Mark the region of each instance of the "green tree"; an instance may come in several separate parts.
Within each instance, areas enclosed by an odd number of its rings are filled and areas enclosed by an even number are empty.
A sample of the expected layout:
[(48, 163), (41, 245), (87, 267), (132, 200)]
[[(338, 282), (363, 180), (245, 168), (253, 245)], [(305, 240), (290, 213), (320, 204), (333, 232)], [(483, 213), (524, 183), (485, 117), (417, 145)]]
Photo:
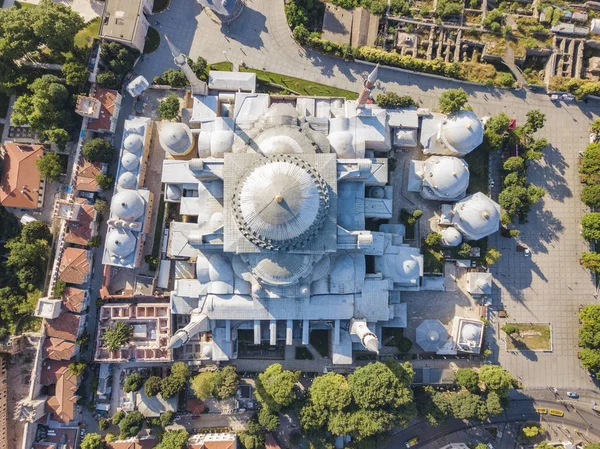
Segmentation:
[(132, 336), (132, 330), (131, 326), (124, 322), (118, 321), (112, 326), (106, 329), (102, 335), (101, 339), (103, 344), (108, 350), (113, 351), (119, 350), (123, 346), (129, 343)]
[(497, 393), (491, 392), (487, 396), (486, 403), (487, 411), (489, 415), (498, 415), (503, 413), (503, 410), (500, 398)]
[(402, 108), (414, 106), (417, 106), (416, 102), (409, 96), (401, 96), (393, 92), (388, 92), (377, 95), (376, 102), (380, 107), (387, 109), (392, 108)]
[(115, 151), (112, 145), (109, 141), (102, 138), (94, 138), (84, 143), (82, 147), (82, 152), (84, 156), (88, 161), (93, 162), (109, 163), (112, 161)]
[(212, 396), (214, 388), (216, 373), (211, 371), (206, 371), (200, 373), (192, 379), (191, 387), (197, 397), (203, 401)]
[(501, 253), (495, 248), (488, 248), (484, 256), (484, 259), (487, 265), (490, 266), (494, 264), (500, 259), (501, 255)]
[(587, 185), (583, 187), (581, 194), (581, 200), (588, 206), (592, 208), (596, 208), (600, 207), (600, 184), (594, 184), (590, 185)]
[(140, 373), (134, 372), (128, 376), (125, 380), (123, 390), (127, 393), (134, 391), (138, 391), (142, 388), (143, 384), (143, 379)]
[(524, 126), (524, 131), (526, 135), (532, 134), (543, 128), (546, 119), (545, 114), (537, 110), (531, 110), (526, 113), (526, 122)]
[(441, 234), (437, 232), (432, 232), (427, 235), (427, 236), (425, 240), (426, 245), (430, 247), (435, 248), (440, 246), (442, 242), (442, 234)]
[(173, 411), (168, 410), (161, 414), (159, 419), (162, 427), (165, 428), (170, 425), (173, 421), (175, 414)]
[(259, 424), (263, 426), (268, 431), (274, 431), (279, 425), (280, 421), (279, 416), (276, 412), (271, 412), (268, 408), (264, 407), (259, 410), (258, 419)]
[[(439, 108), (443, 114), (450, 114), (458, 111), (464, 108), (467, 103), (468, 99), (467, 93), (461, 88), (457, 89), (451, 89), (447, 90), (440, 95), (439, 102)], [(440, 7), (440, 1), (438, 1), (438, 11)]]
[(468, 243), (464, 242), (466, 243), (462, 243), (460, 247), (459, 246), (458, 255), (461, 257), (466, 258), (471, 256), (472, 247)]
[(522, 176), (518, 173), (517, 172), (513, 172), (507, 174), (504, 179), (503, 182), (504, 187), (513, 186), (519, 186), (524, 187), (526, 184), (526, 178)]
[(307, 429), (323, 427), (332, 415), (340, 412), (345, 408), (349, 406), (352, 400), (352, 394), (349, 388), (347, 379), (342, 375), (330, 372), (315, 379), (308, 390), (309, 399), (306, 405), (302, 408), (301, 415), (301, 422), (303, 427)]
[(154, 77), (153, 84), (158, 85), (176, 87), (185, 87), (189, 85), (189, 83), (185, 75), (182, 70), (178, 70), (171, 68), (163, 72), (160, 76)]
[(74, 38), (78, 31), (83, 28), (84, 24), (82, 17), (68, 6), (60, 3), (56, 3), (51, 0), (41, 0), (38, 7), (34, 11), (34, 16), (33, 29), (37, 36), (52, 50), (58, 52), (66, 52), (72, 50), (74, 43)]
[(455, 375), (455, 380), (458, 385), (464, 388), (473, 393), (480, 393), (479, 384), (479, 377), (477, 373), (471, 368), (462, 368), (458, 369)]
[(125, 417), (125, 412), (121, 410), (118, 410), (112, 417), (112, 423), (115, 425), (119, 425), (120, 421)]
[(83, 375), (87, 366), (88, 365), (84, 362), (73, 362), (69, 365), (68, 369), (74, 376), (79, 377)]
[(152, 376), (148, 378), (144, 384), (144, 390), (146, 395), (150, 397), (156, 396), (160, 392), (161, 382), (161, 378), (157, 376)]
[(596, 374), (600, 373), (600, 350), (587, 348), (582, 348), (579, 352), (579, 357), (582, 364), (585, 368), (592, 372)]
[(102, 72), (97, 75), (96, 80), (97, 84), (102, 87), (110, 89), (118, 89), (121, 87), (121, 83), (118, 77), (112, 72), (106, 71), (107, 72)]
[(517, 326), (513, 324), (509, 323), (506, 323), (502, 328), (502, 329), (506, 334), (510, 336), (511, 335), (519, 332), (519, 330)]
[(412, 402), (412, 392), (407, 384), (402, 383), (389, 367), (381, 363), (373, 363), (357, 368), (353, 373), (348, 376), (349, 387), (355, 404), (364, 409), (375, 409), (381, 407), (388, 407), (397, 408)]
[(108, 213), (109, 209), (108, 203), (105, 200), (97, 199), (94, 204), (94, 210), (100, 213), (103, 214)]
[(51, 152), (46, 152), (41, 158), (36, 161), (36, 166), (42, 177), (46, 178), (52, 182), (58, 180), (63, 172), (63, 164), (60, 157), (57, 153)]
[(167, 98), (159, 104), (158, 108), (159, 116), (162, 120), (168, 120), (173, 121), (179, 117), (180, 109), (180, 102), (178, 97), (173, 94), (169, 94)]
[(450, 396), (450, 405), (453, 417), (460, 419), (477, 419), (484, 421), (487, 417), (487, 410), (485, 404), (481, 399), (479, 395), (471, 393), (465, 389)]
[(100, 235), (96, 235), (91, 238), (90, 239), (87, 244), (90, 248), (99, 248), (102, 242), (102, 238)]
[(516, 384), (515, 379), (506, 371), (501, 366), (495, 365), (485, 365), (480, 369), (479, 374), (480, 380), (485, 386), (487, 391), (496, 393), (503, 398), (508, 396), (508, 392), (511, 387)]
[(101, 48), (101, 59), (102, 65), (106, 67), (118, 76), (124, 75), (132, 69), (139, 55), (139, 51), (130, 48), (115, 42), (104, 42)]
[(592, 252), (586, 252), (581, 254), (581, 262), (582, 266), (595, 272), (600, 272), (600, 253)]
[(600, 182), (600, 143), (594, 143), (587, 146), (582, 158), (579, 172), (582, 176), (582, 181), (590, 185)]
[[(302, 24), (296, 26), (293, 30), (293, 36), (295, 41), (299, 43), (299, 44), (304, 45), (306, 44), (310, 35), (310, 33), (306, 27)], [(288, 2), (290, 3), (286, 4), (286, 10), (288, 5), (293, 4), (295, 3), (293, 2)]]
[(101, 435), (96, 433), (87, 433), (84, 437), (80, 444), (80, 449), (104, 449), (104, 442)]
[(505, 161), (503, 165), (503, 169), (507, 172), (520, 172), (524, 171), (525, 167), (525, 161), (522, 157), (514, 156), (509, 158)]
[(109, 426), (109, 422), (107, 419), (103, 418), (102, 418), (98, 420), (98, 425), (100, 430), (106, 430)]
[(190, 373), (189, 374), (189, 369), (186, 363), (182, 362), (176, 362), (171, 366), (171, 370), (170, 375), (175, 376), (180, 376), (186, 379), (186, 381), (189, 377)]
[(64, 77), (67, 85), (75, 87), (80, 87), (88, 80), (89, 74), (88, 68), (84, 65), (80, 63), (76, 62), (68, 62), (63, 65), (61, 70)]
[(257, 422), (256, 418), (253, 418), (247, 422), (247, 430), (239, 433), (238, 432), (238, 436), (242, 445), (247, 449), (259, 449), (264, 447), (265, 438), (264, 435), (264, 431), (261, 425)]
[(52, 128), (42, 132), (42, 138), (49, 141), (55, 143), (59, 150), (64, 151), (71, 137), (68, 131), (64, 129), (60, 128)]
[(53, 287), (52, 296), (55, 298), (61, 298), (67, 286), (66, 282), (62, 280), (58, 279), (55, 283)]
[(584, 239), (590, 241), (594, 241), (600, 239), (600, 213), (596, 212), (591, 212), (585, 215), (584, 215), (581, 221), (582, 235)]
[(525, 438), (533, 438), (541, 434), (542, 430), (539, 426), (535, 425), (530, 425), (532, 426), (524, 427), (522, 429), (522, 433)]
[(214, 396), (218, 399), (224, 399), (235, 395), (239, 386), (239, 380), (236, 367), (231, 365), (229, 365), (216, 373), (214, 380)]
[(274, 412), (278, 411), (283, 407), (290, 405), (295, 399), (294, 385), (299, 381), (300, 372), (296, 371), (283, 370), (281, 364), (272, 364), (264, 372), (259, 374), (256, 383), (256, 397), (262, 403), (263, 407), (267, 407)]
[(198, 56), (195, 62), (190, 58), (188, 58), (188, 64), (196, 76), (200, 79), (206, 80), (207, 75), (206, 70), (208, 66), (207, 60), (200, 56)]
[(184, 449), (187, 447), (187, 443), (189, 436), (186, 430), (178, 430), (176, 431), (168, 431), (163, 434), (162, 441), (156, 447), (156, 449)]
[(419, 416), (425, 418), (431, 425), (436, 426), (440, 425), (447, 421), (450, 415), (451, 410), (450, 405), (450, 398), (448, 394), (439, 392), (429, 386), (417, 389), (415, 395), (415, 400)]
[(504, 13), (498, 9), (494, 9), (487, 14), (483, 22), (483, 26), (488, 29), (492, 31), (496, 32), (500, 31), (504, 17)]
[(171, 375), (161, 380), (161, 396), (166, 399), (170, 398), (176, 395), (180, 392), (184, 390), (187, 380), (186, 378), (180, 375)]
[(95, 180), (101, 189), (105, 191), (110, 189), (113, 186), (114, 182), (114, 178), (109, 175), (101, 173), (97, 175), (96, 174)]
[(119, 427), (121, 432), (121, 438), (124, 439), (134, 437), (141, 431), (144, 421), (144, 416), (138, 411), (132, 411), (122, 418), (119, 423)]
[(20, 236), (21, 241), (27, 243), (34, 243), (40, 240), (44, 240), (45, 242), (50, 243), (52, 239), (52, 235), (48, 226), (42, 221), (37, 220), (27, 224), (22, 228)]
[(495, 151), (499, 149), (508, 133), (508, 129), (510, 124), (510, 118), (506, 113), (501, 113), (490, 118), (485, 125), (484, 136), (484, 142), (489, 151)]

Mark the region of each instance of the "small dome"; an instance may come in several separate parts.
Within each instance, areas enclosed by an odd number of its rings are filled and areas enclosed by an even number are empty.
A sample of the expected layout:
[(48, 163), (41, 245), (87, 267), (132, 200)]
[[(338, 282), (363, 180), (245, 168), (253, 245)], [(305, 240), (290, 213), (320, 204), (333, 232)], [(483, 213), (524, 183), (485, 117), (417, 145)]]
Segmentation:
[(246, 262), (254, 275), (264, 282), (270, 285), (279, 286), (295, 284), (301, 279), (309, 276), (312, 270), (314, 259), (308, 255), (293, 254), (287, 253), (274, 253), (272, 254), (262, 253), (250, 254), (243, 258)]
[(210, 152), (213, 157), (223, 157), (223, 154), (230, 151), (233, 145), (234, 139), (234, 132), (230, 129), (225, 130), (216, 130), (211, 133), (210, 138)]
[(112, 261), (116, 261), (115, 257), (122, 259), (127, 257), (135, 250), (136, 240), (134, 236), (128, 231), (120, 229), (113, 229), (107, 234), (105, 248), (114, 256)]
[(199, 254), (196, 263), (196, 274), (198, 279), (201, 283), (205, 283), (219, 281), (228, 283), (233, 281), (233, 271), (232, 266), (228, 259), (221, 254), (213, 254), (207, 257), (205, 254)]
[(415, 257), (409, 256), (411, 257), (401, 262), (400, 267), (398, 273), (401, 279), (411, 279), (419, 276), (420, 270), (419, 263), (413, 258)]
[(165, 152), (175, 155), (184, 155), (190, 150), (193, 144), (192, 135), (188, 126), (182, 123), (174, 122), (168, 122), (163, 125), (159, 134), (159, 141), (161, 146)]
[(500, 223), (500, 206), (486, 195), (479, 192), (456, 203), (453, 210), (454, 215), (452, 221), (454, 226), (470, 240), (478, 240), (495, 232), (499, 229)]
[(124, 189), (135, 189), (138, 180), (136, 176), (131, 172), (130, 171), (126, 171), (120, 175), (118, 181), (118, 186)]
[(432, 156), (425, 164), (424, 182), (431, 187), (437, 197), (453, 199), (463, 196), (469, 184), (469, 172), (467, 164), (461, 159), (454, 157), (440, 157)]
[(117, 216), (120, 219), (127, 221), (134, 221), (140, 217), (143, 214), (145, 205), (143, 199), (137, 192), (130, 190), (122, 190), (113, 197), (111, 204), (111, 212)]
[(371, 198), (379, 199), (383, 199), (385, 195), (385, 190), (383, 187), (377, 186), (373, 186), (368, 189), (368, 197)]
[(337, 132), (330, 133), (327, 137), (332, 149), (334, 150), (338, 157), (343, 159), (354, 158), (355, 156), (354, 139), (352, 133), (348, 131), (341, 131)]
[(166, 199), (174, 201), (180, 200), (182, 196), (182, 192), (180, 187), (177, 185), (168, 184), (166, 187)]
[(441, 138), (445, 145), (451, 150), (463, 155), (467, 154), (480, 145), (483, 140), (483, 125), (474, 112), (465, 110), (461, 110), (448, 116), (441, 126)]
[(135, 155), (127, 151), (124, 151), (121, 160), (121, 165), (124, 169), (132, 172), (137, 170), (139, 166), (140, 162), (139, 158)]
[(462, 235), (456, 228), (452, 227), (448, 227), (441, 232), (442, 236), (442, 243), (444, 246), (455, 247), (462, 243)]
[(143, 147), (143, 141), (141, 135), (131, 133), (124, 140), (123, 147), (125, 150), (137, 156), (141, 154)]
[(469, 323), (469, 324), (464, 325), (462, 329), (461, 334), (462, 339), (473, 342), (478, 342), (480, 337), (481, 331), (479, 327), (474, 324)]

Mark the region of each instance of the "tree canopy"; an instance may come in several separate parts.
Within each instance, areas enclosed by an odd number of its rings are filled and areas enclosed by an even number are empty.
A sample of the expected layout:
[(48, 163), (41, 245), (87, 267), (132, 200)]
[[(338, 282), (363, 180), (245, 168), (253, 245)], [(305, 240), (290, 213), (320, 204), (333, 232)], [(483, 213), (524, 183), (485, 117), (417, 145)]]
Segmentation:
[(214, 389), (214, 380), (216, 376), (216, 373), (212, 371), (206, 371), (200, 373), (193, 378), (191, 382), (191, 387), (197, 397), (203, 401), (212, 396)]
[(112, 145), (108, 140), (101, 138), (94, 138), (84, 143), (82, 147), (82, 152), (84, 156), (88, 161), (93, 162), (109, 163), (112, 161), (115, 151)]
[(186, 430), (179, 430), (175, 431), (168, 431), (164, 433), (162, 437), (162, 441), (156, 447), (156, 449), (184, 449), (187, 447), (187, 443), (189, 436)]
[(450, 405), (453, 417), (460, 419), (477, 419), (481, 421), (485, 420), (487, 417), (487, 407), (479, 395), (471, 393), (465, 389), (450, 396)]
[(161, 392), (161, 396), (166, 399), (170, 398), (174, 396), (185, 389), (187, 378), (181, 375), (177, 374), (172, 374), (161, 380), (161, 386), (160, 390)]
[(260, 373), (256, 382), (256, 397), (262, 403), (263, 407), (267, 407), (272, 411), (278, 411), (283, 407), (290, 405), (295, 399), (294, 385), (299, 381), (300, 372), (284, 370), (280, 364), (272, 364), (262, 373)]
[(127, 344), (130, 340), (132, 336), (132, 330), (131, 326), (124, 322), (118, 320), (114, 325), (110, 327), (105, 330), (102, 336), (102, 340), (103, 344), (108, 350), (115, 351), (119, 349), (123, 346)]
[(583, 216), (581, 222), (582, 237), (586, 240), (591, 241), (600, 240), (600, 213), (596, 212), (590, 212)]
[(80, 87), (88, 80), (89, 74), (88, 68), (83, 64), (76, 62), (68, 62), (63, 65), (61, 70), (64, 77), (65, 77), (65, 81), (68, 86), (76, 87)]
[(380, 107), (387, 109), (390, 108), (400, 108), (413, 106), (417, 105), (413, 98), (409, 96), (401, 96), (393, 92), (388, 92), (377, 95), (376, 102)]
[(471, 368), (462, 368), (457, 370), (455, 377), (456, 383), (460, 386), (465, 388), (469, 391), (473, 393), (479, 393), (479, 375)]
[(119, 427), (121, 432), (121, 437), (125, 438), (130, 438), (135, 436), (141, 431), (144, 421), (144, 416), (138, 411), (132, 411), (122, 418), (119, 423)]
[(235, 395), (239, 386), (239, 380), (236, 367), (231, 365), (229, 365), (216, 373), (214, 380), (214, 396), (218, 399), (225, 399)]
[(127, 393), (134, 391), (138, 391), (142, 388), (143, 384), (143, 379), (140, 373), (135, 372), (126, 377), (124, 385), (123, 390)]
[(144, 382), (144, 390), (146, 395), (150, 397), (155, 396), (160, 393), (161, 383), (161, 378), (157, 376), (151, 376)]
[(38, 6), (34, 11), (33, 31), (45, 45), (47, 45), (51, 50), (59, 52), (67, 52), (73, 48), (74, 38), (80, 29), (84, 27), (84, 22), (81, 16), (69, 7), (61, 3), (56, 3), (51, 0), (41, 0)]
[(159, 117), (163, 120), (168, 120), (173, 121), (179, 117), (180, 109), (180, 102), (178, 97), (174, 94), (169, 94), (166, 99), (161, 102), (158, 107)]
[[(458, 111), (464, 108), (467, 103), (468, 99), (468, 94), (461, 88), (456, 89), (451, 89), (447, 90), (440, 95), (439, 102), (439, 108), (443, 114), (450, 114)], [(438, 5), (439, 8), (439, 2)]]
[(41, 176), (47, 179), (52, 182), (57, 181), (60, 177), (63, 172), (63, 165), (62, 161), (60, 157), (57, 153), (51, 152), (46, 152), (41, 158), (36, 161), (36, 166)]
[(80, 449), (104, 449), (104, 443), (103, 439), (101, 435), (96, 433), (87, 433), (84, 437), (80, 444)]
[(508, 372), (498, 365), (485, 365), (480, 369), (479, 374), (480, 380), (485, 386), (486, 392), (493, 392), (497, 394), (501, 397), (507, 397), (509, 389), (516, 384), (516, 380)]

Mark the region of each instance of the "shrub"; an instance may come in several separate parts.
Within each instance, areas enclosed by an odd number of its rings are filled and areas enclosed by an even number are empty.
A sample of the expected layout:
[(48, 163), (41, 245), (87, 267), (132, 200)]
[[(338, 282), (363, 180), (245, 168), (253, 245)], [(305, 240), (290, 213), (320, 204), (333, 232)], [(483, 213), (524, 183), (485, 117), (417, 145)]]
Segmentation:
[(465, 242), (466, 243), (462, 243), (460, 247), (459, 246), (458, 255), (461, 257), (466, 258), (471, 256), (471, 252), (472, 248), (469, 244)]
[(143, 384), (143, 380), (142, 375), (136, 372), (129, 375), (125, 380), (123, 390), (127, 393), (134, 391), (138, 391), (142, 388)]
[(112, 423), (115, 425), (119, 425), (120, 421), (125, 417), (125, 412), (121, 410), (118, 410), (112, 417)]
[(600, 184), (594, 184), (592, 185), (587, 185), (583, 187), (581, 194), (581, 198), (584, 203), (588, 206), (592, 208), (596, 208), (600, 207)]
[(109, 163), (112, 161), (115, 151), (113, 147), (109, 141), (105, 139), (101, 138), (93, 138), (85, 143), (82, 147), (82, 152), (84, 156), (88, 161), (93, 162)]
[(376, 99), (376, 102), (380, 107), (388, 109), (389, 108), (400, 108), (414, 106), (418, 106), (411, 96), (401, 96), (392, 91), (387, 93), (379, 94)]
[(502, 328), (502, 329), (507, 335), (511, 335), (516, 333), (519, 331), (517, 326), (513, 324), (507, 323)]
[(42, 177), (46, 178), (52, 182), (58, 180), (63, 171), (63, 165), (62, 161), (60, 157), (57, 153), (51, 152), (46, 152), (41, 158), (36, 161), (36, 166)]
[(591, 241), (600, 240), (600, 213), (595, 212), (591, 212), (583, 216), (581, 223), (582, 231), (582, 235), (585, 240)]
[(67, 286), (66, 282), (62, 280), (58, 279), (55, 283), (53, 287), (52, 296), (55, 298), (61, 298)]
[(101, 418), (98, 422), (99, 429), (102, 430), (106, 430), (109, 426), (109, 422), (107, 419), (103, 418)]
[(158, 108), (159, 116), (163, 120), (175, 120), (179, 116), (180, 110), (180, 102), (178, 97), (173, 94), (169, 94), (167, 98), (159, 104)]
[(449, 89), (442, 93), (439, 99), (439, 108), (443, 114), (450, 114), (458, 111), (464, 108), (468, 100), (467, 93), (461, 88), (457, 89)]
[(102, 239), (100, 235), (95, 235), (97, 236), (93, 236), (88, 242), (88, 246), (91, 248), (96, 248), (100, 247), (101, 243), (102, 243)]
[(150, 376), (146, 381), (144, 385), (145, 394), (150, 397), (156, 396), (160, 391), (161, 382), (161, 378), (157, 376)]
[(438, 247), (442, 242), (442, 234), (441, 234), (437, 232), (432, 232), (427, 235), (427, 236), (425, 240), (426, 245), (430, 246), (431, 247)]
[(114, 89), (118, 90), (121, 86), (121, 83), (118, 77), (112, 72), (106, 71), (107, 72), (102, 72), (97, 75), (96, 80), (97, 84), (102, 87), (110, 89)]
[(301, 24), (297, 26), (296, 26), (293, 31), (293, 36), (296, 41), (302, 45), (305, 45), (307, 42), (310, 34), (306, 27), (302, 24)]

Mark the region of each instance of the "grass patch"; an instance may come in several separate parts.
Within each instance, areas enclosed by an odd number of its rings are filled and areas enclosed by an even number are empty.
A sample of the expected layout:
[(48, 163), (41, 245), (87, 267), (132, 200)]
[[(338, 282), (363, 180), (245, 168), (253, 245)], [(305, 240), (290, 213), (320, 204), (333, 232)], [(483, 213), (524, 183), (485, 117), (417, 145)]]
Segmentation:
[(354, 99), (358, 98), (358, 93), (325, 85), (324, 84), (316, 83), (306, 80), (270, 72), (263, 71), (255, 69), (240, 67), (240, 71), (245, 72), (255, 72), (258, 80), (267, 83), (274, 83), (301, 95), (310, 96), (341, 97), (349, 99)]
[(551, 348), (550, 343), (551, 333), (549, 325), (541, 324), (513, 324), (519, 331), (507, 336), (507, 349), (512, 350), (519, 350), (523, 351), (530, 350), (550, 350)]
[(423, 248), (424, 264), (424, 273), (442, 273), (444, 264), (444, 258), (442, 253), (432, 248)]
[(170, 4), (170, 0), (154, 0), (152, 11), (154, 13), (159, 13), (167, 9)]
[(298, 360), (312, 360), (315, 358), (314, 357), (310, 351), (305, 347), (296, 347), (295, 350), (295, 359)]
[(228, 62), (217, 62), (219, 63), (210, 64), (210, 69), (206, 69), (208, 70), (225, 71), (232, 71), (232, 63)]
[(100, 19), (99, 17), (92, 20), (86, 24), (84, 28), (77, 33), (74, 38), (74, 43), (76, 47), (82, 48), (91, 47), (93, 39), (97, 37), (99, 32), (100, 24)]
[(329, 357), (329, 330), (315, 329), (310, 332), (310, 336), (309, 341), (312, 346), (324, 357)]
[(145, 41), (143, 53), (148, 54), (152, 53), (158, 49), (161, 40), (159, 32), (153, 27), (149, 27)]
[(479, 148), (466, 155), (463, 160), (468, 163), (470, 175), (469, 184), (467, 190), (467, 194), (473, 194), (479, 192), (487, 193), (489, 190), (489, 153), (483, 148)]

